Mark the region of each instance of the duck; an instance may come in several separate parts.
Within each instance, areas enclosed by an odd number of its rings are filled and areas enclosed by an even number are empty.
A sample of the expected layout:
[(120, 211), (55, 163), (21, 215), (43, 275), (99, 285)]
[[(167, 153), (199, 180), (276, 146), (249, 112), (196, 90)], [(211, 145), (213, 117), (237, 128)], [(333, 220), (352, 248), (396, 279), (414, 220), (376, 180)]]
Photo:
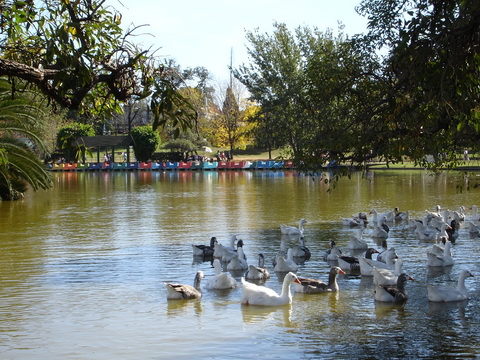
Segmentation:
[(273, 267), (275, 267), (277, 262), (277, 258), (280, 256), (286, 257), (287, 253), (287, 246), (285, 240), (281, 240), (280, 249), (277, 254), (273, 257), (272, 262)]
[(228, 271), (244, 271), (248, 269), (248, 264), (245, 258), (242, 245), (241, 246), (237, 248), (237, 252), (228, 263), (227, 268)]
[(167, 290), (167, 300), (186, 299), (197, 299), (201, 298), (202, 294), (201, 289), (201, 279), (204, 278), (204, 273), (201, 271), (197, 271), (194, 280), (194, 286), (189, 285), (185, 285), (172, 283), (165, 283)]
[(395, 207), (394, 210), (394, 219), (396, 222), (407, 221), (408, 221), (409, 217), (409, 215), (408, 211), (401, 212), (398, 207)]
[(472, 222), (467, 222), (468, 230), (470, 237), (474, 238), (476, 237), (480, 237), (480, 227), (474, 223)]
[(388, 232), (389, 232), (383, 225), (387, 226), (384, 224), (385, 218), (384, 216), (380, 222), (378, 222), (374, 223), (374, 229), (371, 231), (370, 236), (371, 237), (375, 239), (385, 239), (389, 237)]
[(258, 280), (265, 281), (269, 279), (270, 278), (270, 274), (268, 270), (264, 266), (264, 255), (261, 253), (259, 253), (258, 256), (259, 257), (258, 262), (258, 266), (250, 265), (249, 266), (244, 276), (246, 280)]
[(388, 253), (391, 252), (394, 254), (394, 259), (396, 259), (398, 257), (396, 251), (394, 247), (389, 248), (391, 249), (386, 249), (378, 254), (376, 260), (381, 262), (386, 263), (386, 258)]
[(473, 204), (470, 208), (470, 211), (471, 209), (473, 213), (472, 214), (470, 217), (470, 220), (473, 222), (479, 222), (480, 220), (480, 218), (478, 210), (478, 206), (474, 205)]
[(363, 235), (362, 229), (357, 229), (356, 234), (355, 236), (352, 236), (349, 242), (348, 249), (359, 250), (368, 249), (368, 245), (366, 241), (362, 239), (362, 233)]
[(467, 290), (465, 286), (465, 281), (468, 277), (472, 277), (474, 276), (470, 271), (466, 270), (462, 270), (459, 275), (457, 287), (442, 286), (427, 285), (427, 294), (429, 301), (434, 302), (446, 302), (461, 301), (466, 300), (469, 298)]
[(298, 227), (284, 225), (280, 225), (281, 233), (285, 235), (304, 236), (304, 230), (303, 225), (308, 222), (303, 218), (299, 220)]
[(339, 288), (338, 284), (336, 280), (338, 274), (346, 274), (340, 267), (335, 266), (330, 268), (328, 283), (322, 282), (324, 281), (308, 278), (298, 277), (300, 283), (294, 283), (294, 289), (296, 293), (312, 294), (328, 292), (338, 292)]
[(234, 289), (238, 287), (237, 281), (228, 273), (222, 271), (222, 266), (219, 259), (213, 259), (213, 266), (215, 270), (215, 274), (212, 278), (208, 279), (206, 283), (205, 288), (211, 290), (219, 290)]
[(358, 216), (352, 216), (351, 218), (347, 218), (341, 217), (342, 223), (344, 226), (355, 227), (361, 227), (365, 226), (368, 222), (367, 217), (365, 213), (359, 213)]
[(215, 245), (217, 244), (217, 240), (216, 237), (211, 237), (209, 246), (201, 244), (199, 245), (192, 244), (193, 254), (193, 256), (198, 257), (203, 257), (204, 259), (208, 259), (213, 258)]
[(226, 248), (224, 248), (223, 254), (221, 258), (222, 262), (227, 263), (231, 261), (233, 257), (238, 255), (240, 247), (242, 249), (243, 255), (242, 253), (242, 257), (245, 261), (247, 259), (243, 250), (244, 243), (242, 239), (238, 239), (236, 246), (236, 249)]
[(285, 275), (283, 282), (281, 294), (279, 294), (272, 289), (245, 281), (243, 277), (241, 279), (243, 286), (241, 302), (244, 305), (276, 306), (281, 306), (290, 305), (292, 302), (292, 294), (289, 286), (293, 283), (301, 283), (294, 273), (290, 272)]
[(383, 269), (374, 267), (372, 271), (373, 275), (373, 283), (376, 285), (395, 285), (397, 281), (398, 277), (402, 272), (403, 262), (400, 258), (395, 262), (395, 266), (394, 270), (388, 269)]
[[(360, 266), (358, 257), (354, 256), (346, 256), (342, 255), (337, 258), (339, 266), (342, 270), (352, 272), (358, 271), (360, 270)], [(372, 248), (368, 248), (365, 254), (365, 258), (370, 259), (372, 259), (372, 255), (379, 252), (376, 249)]]
[(405, 288), (406, 282), (409, 280), (415, 280), (405, 273), (401, 273), (398, 277), (396, 285), (388, 285), (382, 286), (378, 285), (375, 289), (375, 301), (386, 302), (403, 303), (408, 300), (408, 294)]
[(277, 256), (276, 263), (274, 270), (276, 272), (285, 273), (298, 271), (298, 266), (293, 259), (293, 249), (289, 248), (287, 252), (287, 259), (283, 256)]
[(458, 230), (460, 226), (460, 222), (458, 220), (454, 219), (453, 219), (447, 227), (445, 231), (448, 237), (448, 241), (449, 239), (454, 244), (459, 235), (459, 231)]
[[(414, 232), (416, 237), (421, 241), (433, 241), (437, 240), (437, 239), (442, 232), (442, 229), (440, 229), (440, 233), (435, 227), (429, 225), (425, 225), (424, 223), (417, 222), (419, 223), (416, 223), (416, 228)], [(446, 224), (442, 224), (444, 225), (440, 225), (445, 229), (446, 228)], [(447, 236), (445, 232), (445, 236), (448, 237), (448, 234)]]
[(300, 237), (300, 245), (296, 245), (294, 246), (292, 251), (293, 253), (293, 257), (304, 258), (302, 259), (309, 260), (311, 257), (311, 253), (309, 249), (305, 246), (305, 241), (304, 237)]
[(454, 264), (454, 261), (451, 254), (451, 247), (452, 243), (450, 241), (446, 241), (443, 251), (443, 255), (438, 253), (438, 249), (434, 249), (434, 247), (429, 251), (427, 251), (427, 262), (428, 266), (439, 267), (444, 266), (450, 266)]
[(378, 268), (394, 270), (395, 264), (394, 260), (396, 257), (395, 253), (391, 252), (388, 252), (385, 257), (385, 263), (383, 262), (370, 259), (363, 258), (359, 258), (360, 272), (362, 276), (373, 276), (373, 269), (374, 267)]
[(337, 261), (339, 256), (343, 255), (342, 254), (341, 250), (337, 247), (335, 242), (336, 241), (332, 240), (330, 242), (330, 249), (327, 250), (324, 255), (323, 258), (324, 261)]
[(235, 250), (235, 244), (237, 241), (237, 236), (235, 235), (231, 235), (229, 245), (227, 246), (220, 243), (217, 243), (214, 249), (214, 255), (212, 255), (216, 258), (222, 258), (226, 252), (230, 251), (234, 252)]

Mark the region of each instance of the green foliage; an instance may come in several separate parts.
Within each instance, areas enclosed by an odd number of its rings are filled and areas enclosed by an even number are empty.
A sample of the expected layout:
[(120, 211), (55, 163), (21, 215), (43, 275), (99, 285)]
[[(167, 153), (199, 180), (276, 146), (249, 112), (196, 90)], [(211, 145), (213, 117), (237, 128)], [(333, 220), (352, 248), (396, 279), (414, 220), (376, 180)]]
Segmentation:
[(133, 141), (133, 149), (136, 157), (138, 161), (147, 161), (151, 159), (153, 154), (157, 148), (160, 143), (160, 139), (159, 135), (157, 131), (153, 130), (151, 126), (140, 126), (132, 129), (131, 134)]
[(76, 161), (84, 155), (86, 151), (84, 146), (80, 145), (76, 145), (74, 142), (78, 137), (85, 136), (95, 136), (95, 132), (92, 126), (87, 124), (76, 123), (72, 123), (62, 127), (57, 134), (56, 142), (58, 147), (63, 150), (67, 162)]
[(121, 111), (120, 103), (132, 99), (151, 99), (151, 108), (155, 117), (155, 127), (171, 123), (172, 128), (188, 128), (195, 119), (187, 102), (178, 92), (179, 82), (171, 76), (176, 70), (161, 63), (147, 50), (142, 49), (130, 40), (138, 28), (128, 28), (125, 34), (121, 27), (121, 14), (112, 7), (105, 5), (105, 0), (60, 1), (48, 0), (38, 2), (8, 1), (1, 2), (0, 21), (0, 74), (23, 80), (35, 86), (48, 97), (52, 104), (76, 111), (88, 118), (106, 118)]
[(0, 200), (13, 200), (21, 198), (27, 189), (27, 183), (34, 190), (51, 188), (53, 184), (51, 175), (35, 152), (44, 152), (45, 148), (38, 135), (37, 128), (38, 122), (37, 118), (42, 116), (38, 107), (27, 99), (20, 96), (12, 98), (10, 85), (5, 79), (0, 79)]
[[(373, 157), (393, 163), (402, 162), (405, 158), (431, 168), (456, 166), (458, 149), (469, 148), (472, 153), (479, 150), (480, 53), (480, 5), (473, 1), (459, 1), (442, 2), (431, 0), (406, 1), (364, 0), (358, 8), (361, 14), (368, 16), (370, 33), (348, 39), (341, 34), (335, 38), (328, 32), (324, 33), (301, 26), (291, 33), (284, 24), (275, 24), (273, 35), (263, 34), (258, 31), (248, 33), (250, 64), (242, 66), (233, 73), (247, 88), (255, 101), (261, 106), (257, 130), (270, 133), (258, 140), (280, 146), (289, 145), (295, 161), (309, 171), (332, 159), (345, 164), (359, 165)], [(382, 57), (376, 56), (376, 49), (386, 45), (389, 49)], [(433, 155), (437, 161), (426, 163), (427, 155)]]

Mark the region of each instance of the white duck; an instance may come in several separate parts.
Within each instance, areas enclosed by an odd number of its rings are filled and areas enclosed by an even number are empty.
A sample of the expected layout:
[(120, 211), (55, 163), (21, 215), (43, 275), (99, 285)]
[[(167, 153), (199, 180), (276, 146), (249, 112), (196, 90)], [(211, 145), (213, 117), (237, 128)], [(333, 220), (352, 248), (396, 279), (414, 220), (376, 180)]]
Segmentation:
[(297, 277), (294, 273), (290, 272), (286, 274), (283, 282), (281, 294), (277, 293), (273, 290), (264, 286), (261, 286), (245, 281), (243, 277), (241, 279), (243, 287), (241, 303), (245, 305), (277, 306), (288, 305), (292, 303), (292, 295), (290, 289), (290, 285), (295, 282), (300, 283)]
[(367, 242), (362, 238), (362, 233), (363, 235), (362, 229), (357, 229), (356, 231), (356, 235), (351, 237), (349, 244), (347, 247), (348, 249), (361, 250), (365, 249), (365, 251), (368, 247), (368, 246)]
[(351, 218), (347, 218), (341, 217), (342, 223), (345, 226), (354, 227), (365, 226), (368, 221), (367, 218), (366, 214), (360, 212), (358, 216), (352, 216)]
[(277, 256), (276, 260), (276, 264), (273, 271), (282, 273), (287, 272), (294, 272), (298, 271), (298, 266), (293, 259), (293, 249), (289, 248), (287, 252), (287, 259), (283, 256)]
[(468, 230), (470, 237), (474, 238), (476, 237), (480, 237), (480, 227), (472, 222), (467, 222)]
[[(426, 225), (423, 223), (417, 223), (416, 226), (415, 231), (415, 235), (419, 241), (433, 241), (437, 239), (439, 232), (437, 229), (432, 226), (428, 225)], [(442, 225), (445, 226), (446, 224)]]
[(287, 235), (304, 236), (304, 230), (303, 225), (308, 222), (303, 218), (299, 220), (298, 227), (284, 225), (280, 225), (281, 232), (282, 234)]
[(313, 294), (327, 292), (336, 292), (340, 289), (336, 280), (338, 274), (346, 274), (341, 268), (335, 266), (330, 269), (328, 283), (326, 283), (320, 280), (313, 279), (301, 277), (298, 277), (300, 284), (294, 282), (294, 288), (297, 293)]
[(375, 300), (382, 302), (389, 302), (402, 303), (408, 300), (408, 294), (405, 289), (405, 285), (408, 280), (412, 280), (414, 279), (403, 273), (398, 276), (396, 285), (376, 286), (375, 291)]
[(378, 268), (394, 270), (395, 266), (394, 257), (395, 259), (395, 254), (392, 252), (388, 252), (385, 257), (385, 263), (378, 261), (370, 259), (363, 258), (359, 258), (360, 270), (361, 275), (366, 276), (373, 276), (373, 269), (374, 267)]
[(428, 299), (433, 302), (447, 302), (467, 300), (468, 298), (468, 292), (465, 286), (465, 281), (467, 277), (474, 277), (468, 270), (462, 270), (459, 275), (457, 287), (439, 286), (427, 285)]
[(330, 243), (330, 249), (326, 251), (323, 257), (323, 260), (326, 261), (337, 261), (339, 256), (343, 255), (342, 254), (341, 250), (336, 246), (335, 241), (331, 240)]
[(374, 227), (369, 236), (375, 239), (384, 239), (388, 238), (388, 232), (382, 225), (384, 224), (385, 218), (384, 216), (381, 220), (374, 223)]
[(238, 248), (231, 250), (233, 249), (228, 248), (224, 248), (222, 257), (221, 258), (222, 262), (229, 263), (232, 259), (233, 257), (238, 256), (240, 257), (239, 252), (240, 247), (242, 250), (242, 258), (246, 261), (246, 257), (243, 251), (243, 249), (244, 243), (242, 239), (238, 239), (236, 246)]
[(222, 267), (220, 262), (218, 259), (214, 259), (213, 266), (215, 270), (215, 274), (212, 278), (208, 279), (206, 283), (205, 288), (211, 290), (217, 290), (234, 289), (238, 287), (237, 281), (228, 273), (222, 271)]
[(234, 252), (235, 250), (235, 243), (237, 242), (237, 238), (236, 235), (231, 235), (229, 245), (227, 246), (220, 243), (217, 243), (214, 249), (214, 255), (212, 255), (216, 258), (220, 258), (220, 259), (229, 251)]
[(165, 283), (167, 290), (167, 300), (180, 299), (196, 299), (201, 298), (202, 294), (200, 285), (201, 281), (205, 274), (201, 271), (198, 271), (195, 277), (193, 286), (187, 285), (178, 284), (170, 283)]
[(450, 241), (446, 241), (443, 252), (443, 254), (438, 254), (438, 249), (434, 250), (433, 246), (431, 251), (427, 251), (427, 262), (428, 266), (440, 267), (443, 266), (450, 266), (454, 264), (454, 261), (451, 254), (451, 243)]
[(269, 279), (270, 278), (270, 274), (268, 270), (264, 266), (264, 256), (261, 252), (259, 255), (259, 259), (258, 266), (251, 265), (249, 266), (247, 271), (245, 274), (245, 279), (248, 280), (258, 280), (265, 281)]
[(373, 283), (376, 285), (396, 285), (398, 277), (402, 272), (403, 262), (400, 258), (395, 262), (395, 266), (394, 270), (388, 269), (383, 269), (374, 267), (372, 273), (373, 271)]
[(480, 220), (480, 218), (478, 210), (478, 206), (474, 205), (470, 208), (472, 211), (472, 215), (470, 216), (470, 220), (474, 222), (479, 222)]
[(212, 258), (214, 254), (214, 250), (216, 243), (217, 245), (217, 241), (216, 237), (212, 237), (210, 240), (210, 245), (202, 245), (204, 244), (198, 245), (192, 244), (193, 256), (198, 257), (202, 257), (205, 259)]
[(235, 254), (228, 264), (227, 266), (227, 270), (230, 271), (244, 271), (248, 269), (248, 264), (245, 258), (242, 245), (237, 248), (237, 254)]

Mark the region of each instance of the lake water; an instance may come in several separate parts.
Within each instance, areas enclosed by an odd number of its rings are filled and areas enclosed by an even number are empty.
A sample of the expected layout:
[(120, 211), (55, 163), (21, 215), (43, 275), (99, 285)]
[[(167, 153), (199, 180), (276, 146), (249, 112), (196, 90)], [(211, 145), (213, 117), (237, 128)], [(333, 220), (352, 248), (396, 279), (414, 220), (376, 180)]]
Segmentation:
[[(191, 244), (207, 244), (213, 235), (225, 245), (232, 233), (245, 241), (244, 249), (250, 263), (257, 264), (257, 253), (264, 252), (272, 277), (265, 285), (280, 292), (282, 278), (274, 273), (271, 260), (279, 250), (281, 241), (280, 224), (296, 225), (301, 217), (307, 219), (305, 238), (313, 256), (301, 266), (297, 274), (326, 280), (329, 266), (322, 257), (332, 239), (345, 251), (354, 230), (341, 224), (340, 218), (371, 210), (386, 211), (396, 207), (410, 211), (410, 218), (422, 218), (426, 209), (434, 211), (437, 204), (453, 210), (480, 204), (480, 190), (458, 191), (466, 183), (459, 174), (440, 174), (432, 176), (422, 171), (377, 171), (341, 180), (332, 192), (321, 179), (299, 175), (292, 171), (240, 171), (188, 172), (129, 172), (55, 173), (55, 190), (29, 193), (24, 201), (0, 203), (0, 359), (238, 359), (453, 358), (478, 358), (480, 354), (480, 321), (479, 306), (480, 284), (480, 239), (471, 239), (464, 225), (453, 248), (454, 266), (443, 273), (427, 268), (425, 251), (432, 245), (418, 241), (405, 223), (391, 224), (388, 245), (395, 247), (405, 270), (416, 280), (407, 284), (410, 297), (405, 305), (380, 304), (374, 301), (372, 278), (342, 275), (338, 279), (340, 293), (312, 295), (295, 294), (292, 306), (268, 308), (240, 305), (241, 289), (226, 291), (203, 291), (202, 300), (167, 301), (164, 280), (192, 284), (196, 270), (202, 270), (208, 276), (214, 273), (210, 263), (193, 261)], [(468, 269), (476, 276), (466, 281), (471, 297), (467, 302), (444, 304), (428, 303), (426, 283), (454, 284), (461, 269)], [(364, 235), (371, 246), (379, 248), (374, 240)], [(290, 247), (298, 242), (294, 239), (284, 239)]]

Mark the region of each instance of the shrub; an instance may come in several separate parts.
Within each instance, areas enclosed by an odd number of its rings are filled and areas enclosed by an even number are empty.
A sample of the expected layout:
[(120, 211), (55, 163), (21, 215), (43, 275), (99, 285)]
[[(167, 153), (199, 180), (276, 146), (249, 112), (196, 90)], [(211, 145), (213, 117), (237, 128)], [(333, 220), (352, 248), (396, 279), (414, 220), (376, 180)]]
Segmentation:
[(58, 148), (63, 150), (65, 157), (68, 162), (74, 160), (76, 161), (79, 155), (83, 149), (79, 149), (78, 147), (73, 145), (73, 141), (79, 137), (84, 136), (95, 136), (95, 132), (92, 126), (87, 124), (75, 123), (75, 122), (62, 127), (58, 132), (56, 139), (56, 143)]
[(141, 126), (134, 128), (131, 132), (131, 136), (133, 140), (133, 149), (136, 157), (138, 161), (147, 161), (151, 159), (153, 154), (157, 148), (160, 143), (160, 138), (158, 132), (154, 131), (151, 126)]

